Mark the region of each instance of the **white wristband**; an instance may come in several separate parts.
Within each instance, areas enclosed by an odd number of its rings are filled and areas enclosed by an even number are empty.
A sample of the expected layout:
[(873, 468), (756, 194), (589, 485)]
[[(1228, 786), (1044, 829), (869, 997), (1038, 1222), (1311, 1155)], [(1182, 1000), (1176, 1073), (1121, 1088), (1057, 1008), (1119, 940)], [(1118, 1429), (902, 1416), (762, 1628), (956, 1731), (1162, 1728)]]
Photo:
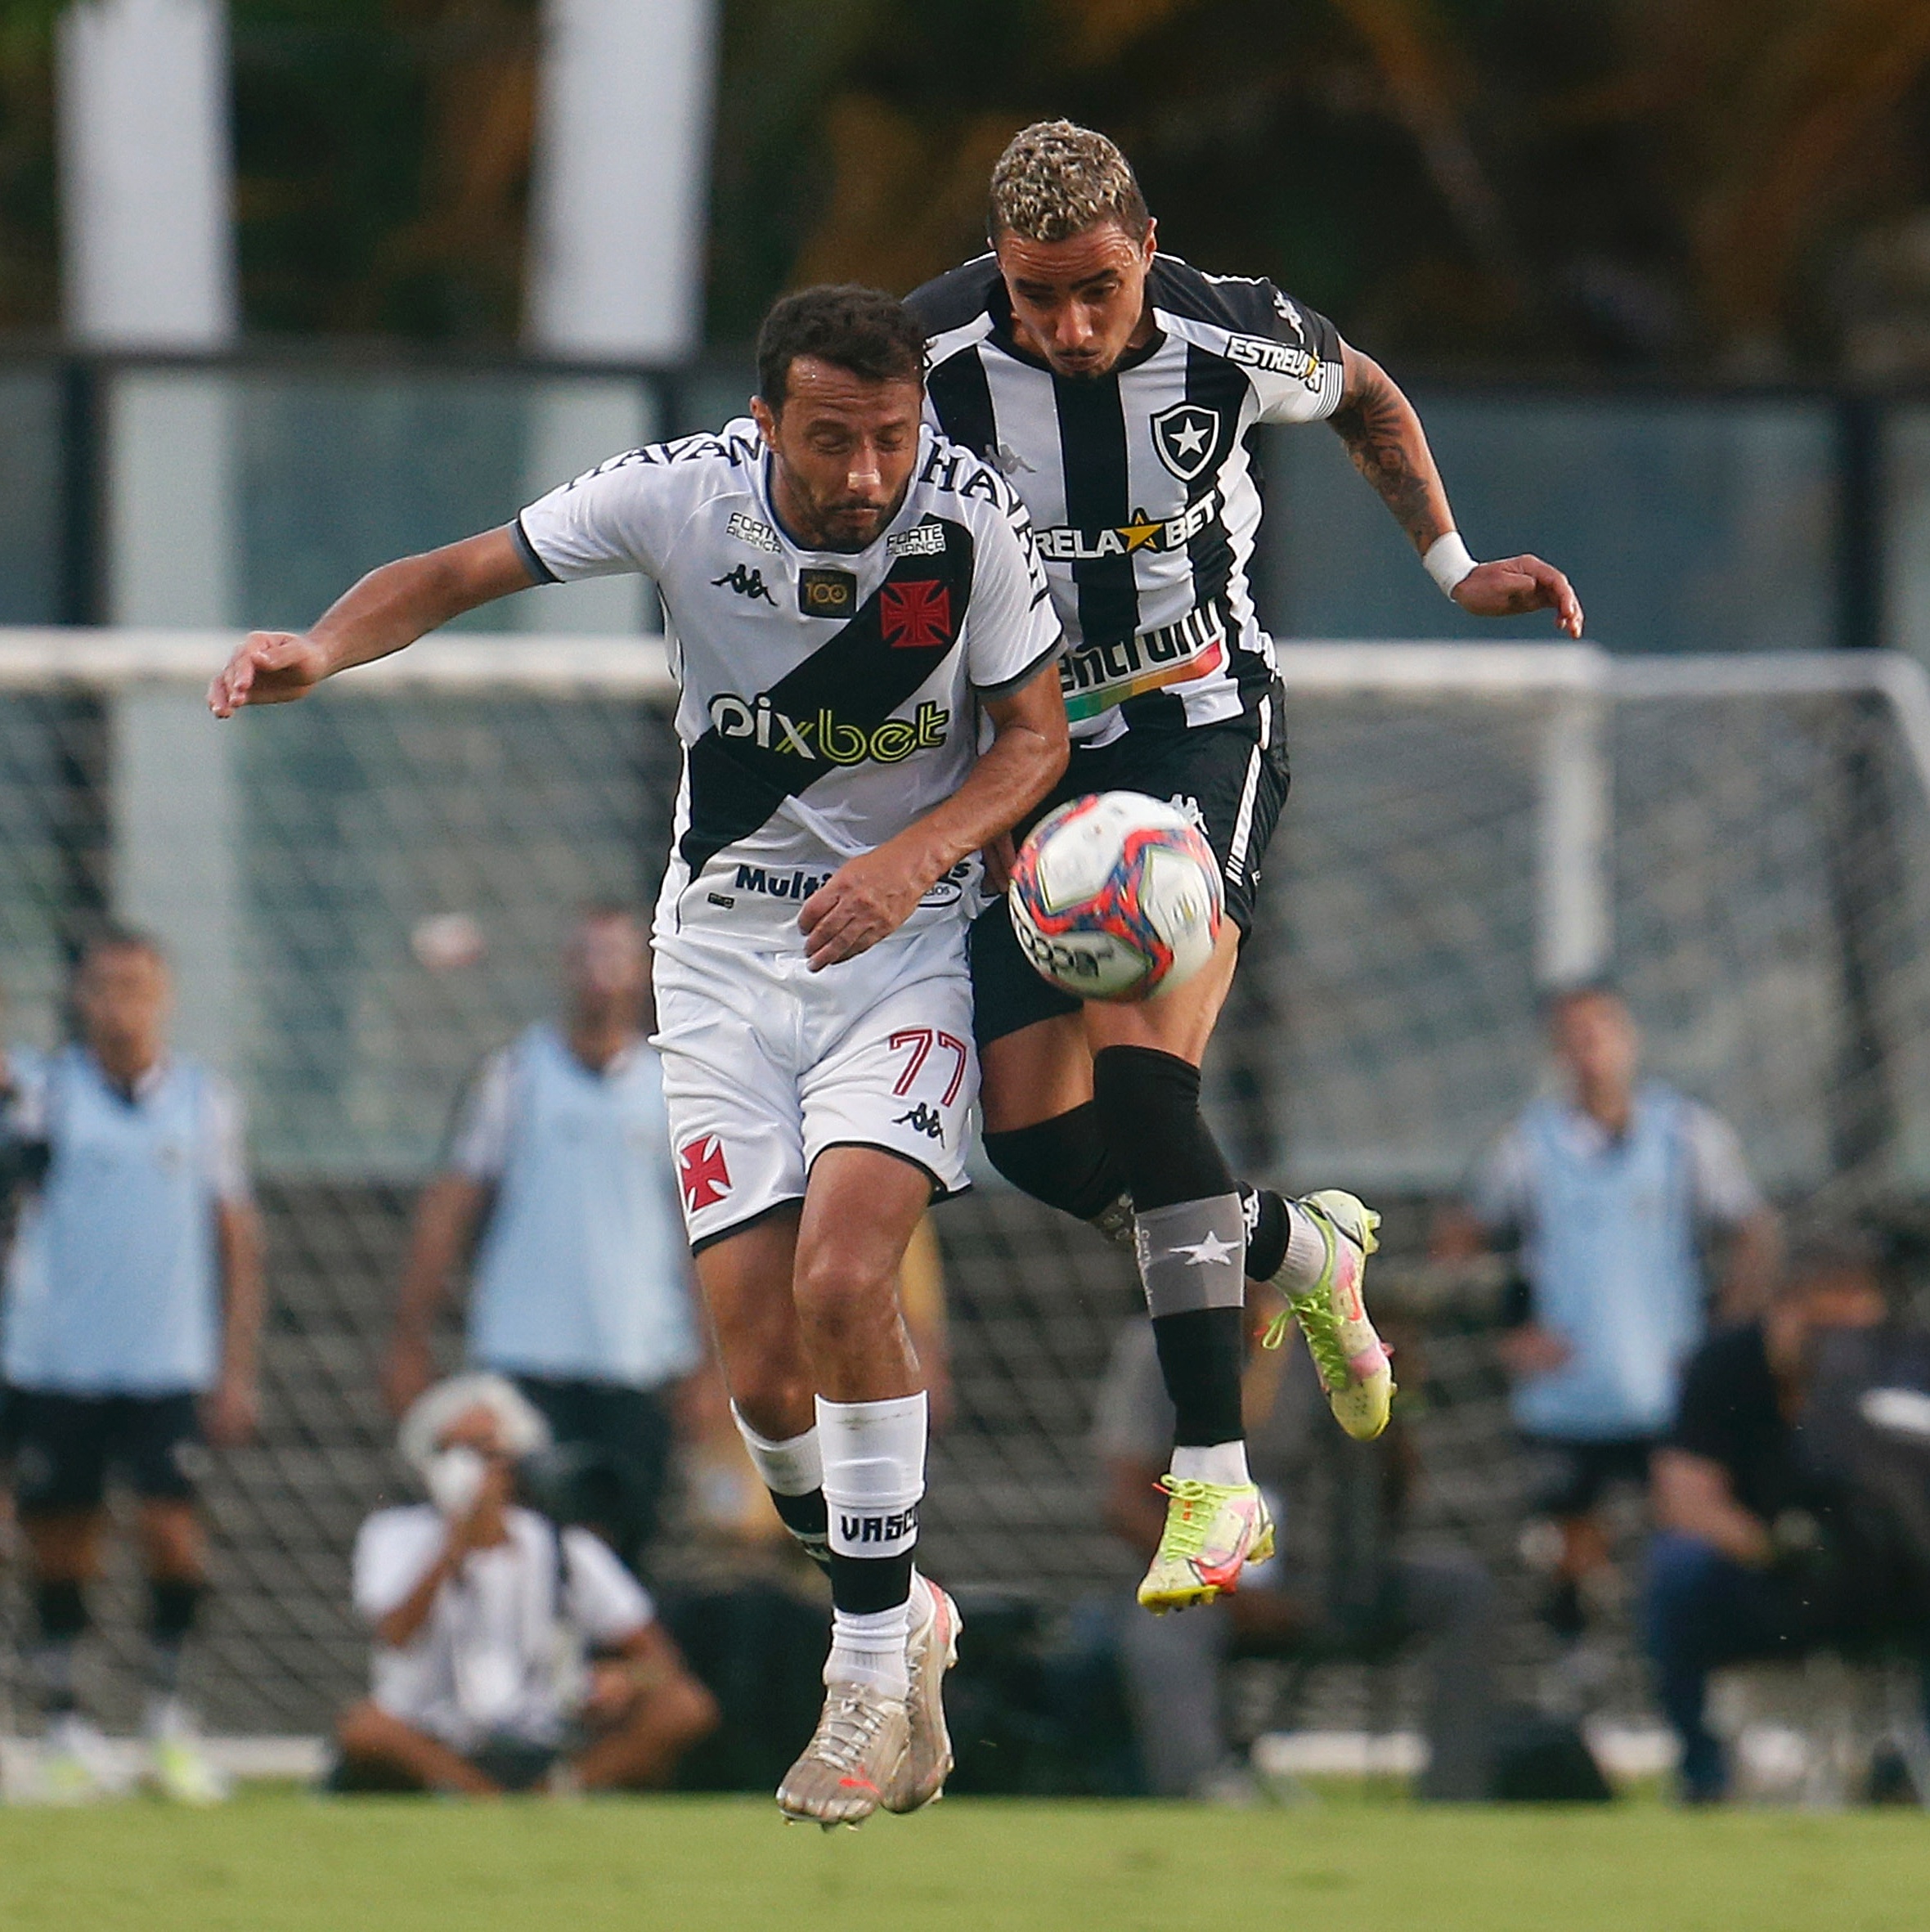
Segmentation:
[(1458, 584), (1479, 566), (1457, 532), (1451, 531), (1435, 540), (1422, 557), (1423, 566), (1444, 594), (1451, 596)]

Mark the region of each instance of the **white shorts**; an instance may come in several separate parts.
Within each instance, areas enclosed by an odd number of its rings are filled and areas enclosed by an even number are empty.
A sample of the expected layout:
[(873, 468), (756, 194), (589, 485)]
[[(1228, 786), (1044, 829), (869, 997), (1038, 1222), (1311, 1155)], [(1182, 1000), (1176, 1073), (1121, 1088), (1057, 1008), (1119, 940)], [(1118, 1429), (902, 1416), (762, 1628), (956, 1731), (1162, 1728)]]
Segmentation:
[(688, 1234), (698, 1249), (804, 1193), (811, 1164), (827, 1147), (847, 1143), (883, 1148), (927, 1171), (936, 1198), (965, 1188), (969, 1114), (978, 1079), (963, 925), (950, 918), (897, 934), (859, 957), (811, 973), (801, 950), (773, 953), (687, 932), (658, 945), (653, 975), (665, 1092)]

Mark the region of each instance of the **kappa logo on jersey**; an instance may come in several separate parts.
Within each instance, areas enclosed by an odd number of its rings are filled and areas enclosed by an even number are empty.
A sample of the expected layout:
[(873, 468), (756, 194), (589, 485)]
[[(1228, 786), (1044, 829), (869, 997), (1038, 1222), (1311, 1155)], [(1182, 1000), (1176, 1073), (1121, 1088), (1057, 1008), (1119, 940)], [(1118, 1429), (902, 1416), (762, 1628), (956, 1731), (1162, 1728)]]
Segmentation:
[(930, 700), (921, 702), (912, 720), (889, 718), (868, 727), (842, 719), (828, 706), (811, 716), (796, 719), (774, 707), (769, 694), (760, 694), (748, 701), (734, 694), (720, 694), (711, 699), (708, 709), (711, 723), (721, 740), (754, 743), (757, 748), (828, 765), (846, 766), (869, 762), (895, 765), (918, 750), (936, 748), (945, 744), (951, 720), (950, 712)]
[(1111, 528), (1084, 528), (1054, 525), (1034, 532), (1038, 553), (1046, 562), (1066, 564), (1129, 555), (1142, 550), (1157, 554), (1183, 550), (1191, 540), (1216, 521), (1223, 505), (1219, 490), (1211, 489), (1178, 518), (1153, 520), (1138, 510), (1129, 524)]
[(945, 527), (936, 522), (923, 522), (909, 529), (891, 535), (886, 539), (886, 553), (893, 558), (944, 555), (946, 547)]
[(781, 554), (780, 545), (775, 532), (769, 525), (734, 510), (728, 516), (725, 535), (770, 554)]
[(1300, 380), (1309, 389), (1318, 390), (1322, 381), (1322, 365), (1317, 356), (1309, 350), (1263, 338), (1233, 335), (1228, 339), (1225, 353), (1232, 362)]
[(852, 573), (833, 568), (804, 568), (798, 576), (799, 609), (807, 616), (836, 618), (852, 616), (858, 609), (857, 580)]
[(881, 587), (879, 609), (881, 632), (887, 645), (894, 649), (933, 649), (953, 641), (950, 617), (950, 595), (947, 586), (935, 581), (888, 582)]
[(713, 1134), (698, 1136), (684, 1145), (679, 1154), (680, 1183), (688, 1212), (696, 1213), (726, 1197), (734, 1187), (720, 1139)]
[(1204, 472), (1213, 458), (1219, 440), (1222, 418), (1218, 411), (1197, 403), (1183, 402), (1172, 407), (1150, 419), (1156, 449), (1163, 465), (1183, 482), (1190, 482)]
[(761, 598), (774, 608), (775, 600), (757, 568), (747, 566), (740, 563), (722, 575), (711, 580), (714, 587), (728, 587), (737, 595), (752, 599)]
[(904, 1125), (935, 1141), (942, 1143), (944, 1137), (944, 1122), (937, 1109), (923, 1101), (918, 1101), (907, 1112), (896, 1117), (895, 1124)]

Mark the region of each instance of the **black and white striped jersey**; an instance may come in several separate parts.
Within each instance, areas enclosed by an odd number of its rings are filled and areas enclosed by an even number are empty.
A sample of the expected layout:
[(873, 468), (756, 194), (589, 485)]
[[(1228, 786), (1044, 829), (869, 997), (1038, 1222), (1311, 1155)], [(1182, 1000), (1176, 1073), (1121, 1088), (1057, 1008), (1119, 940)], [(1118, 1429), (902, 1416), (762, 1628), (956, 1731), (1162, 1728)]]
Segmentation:
[(1340, 337), (1331, 323), (1262, 279), (1214, 276), (1165, 254), (1156, 255), (1147, 284), (1158, 333), (1102, 378), (1063, 378), (1016, 345), (1008, 295), (993, 256), (984, 256), (922, 287), (906, 299), (930, 339), (927, 416), (948, 436), (985, 456), (1008, 481), (1028, 508), (1068, 643), (1060, 672), (1075, 739), (1098, 745), (1134, 730), (1178, 730), (1256, 717), (1276, 676), (1272, 643), (1254, 613), (1248, 575), (1263, 507), (1246, 438), (1257, 424), (1317, 421), (1339, 407), (1343, 379)]

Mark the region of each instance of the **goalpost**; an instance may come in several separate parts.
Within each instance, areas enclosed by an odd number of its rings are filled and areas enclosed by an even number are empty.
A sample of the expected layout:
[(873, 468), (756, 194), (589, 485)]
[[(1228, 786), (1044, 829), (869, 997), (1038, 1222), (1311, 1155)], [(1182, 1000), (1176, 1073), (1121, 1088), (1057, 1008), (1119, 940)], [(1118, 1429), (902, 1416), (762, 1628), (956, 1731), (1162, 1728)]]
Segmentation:
[[(1649, 1067), (1721, 1109), (1773, 1192), (1919, 1220), (1930, 1175), (1930, 679), (1914, 661), (1883, 653), (1618, 658), (1585, 645), (1282, 643), (1295, 786), (1270, 853), (1259, 916), (1210, 1067), (1210, 1110), (1239, 1170), (1303, 1188), (1343, 1184), (1393, 1209), (1394, 1253), (1543, 1075), (1537, 994), (1554, 984), (1612, 973), (1645, 1024)], [(47, 1045), (60, 1027), (63, 950), (85, 920), (109, 910), (157, 929), (177, 960), (182, 1046), (223, 1063), (243, 1086), (274, 1246), (267, 1442), (222, 1462), (213, 1492), (225, 1570), (207, 1701), (222, 1729), (312, 1729), (359, 1678), (363, 1650), (343, 1599), (343, 1556), (359, 1515), (396, 1481), (375, 1381), (413, 1186), (436, 1159), (450, 1103), (478, 1057), (548, 1007), (569, 914), (589, 900), (647, 905), (663, 862), (678, 764), (667, 720), (675, 691), (660, 639), (448, 635), (335, 681), (309, 701), (214, 724), (200, 699), (231, 634), (0, 631), (0, 971), (9, 1040)], [(941, 1216), (953, 1292), (959, 1415), (938, 1444), (927, 1518), (934, 1557), (953, 1577), (1072, 1594), (1120, 1568), (1093, 1507), (1087, 1436), (1091, 1386), (1133, 1295), (1129, 1265), (1085, 1233), (990, 1184)], [(1512, 1505), (1483, 1462), (1503, 1424), (1478, 1377), (1435, 1429), (1428, 1493), (1505, 1560)]]

